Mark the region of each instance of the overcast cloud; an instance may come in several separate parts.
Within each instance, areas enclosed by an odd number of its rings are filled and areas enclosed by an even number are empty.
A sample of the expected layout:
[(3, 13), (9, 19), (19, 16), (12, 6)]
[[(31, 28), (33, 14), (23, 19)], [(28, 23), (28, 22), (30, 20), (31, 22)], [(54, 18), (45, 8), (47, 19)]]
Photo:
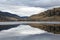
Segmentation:
[(55, 6), (60, 6), (60, 0), (56, 1), (58, 0), (1, 0), (3, 1), (0, 0), (0, 3), (3, 4), (15, 5), (22, 6), (27, 6), (40, 7), (44, 7), (45, 8)]
[(3, 1), (0, 0), (0, 10), (1, 10), (9, 12), (22, 16), (28, 16), (39, 13), (40, 12), (44, 11), (48, 8), (56, 6), (60, 6), (60, 0), (56, 1), (57, 0), (1, 0)]
[(20, 16), (30, 16), (34, 14), (37, 14), (46, 10), (45, 8), (34, 7), (22, 6), (10, 5), (4, 5), (0, 4), (0, 10), (2, 11), (9, 12), (13, 14), (16, 14)]

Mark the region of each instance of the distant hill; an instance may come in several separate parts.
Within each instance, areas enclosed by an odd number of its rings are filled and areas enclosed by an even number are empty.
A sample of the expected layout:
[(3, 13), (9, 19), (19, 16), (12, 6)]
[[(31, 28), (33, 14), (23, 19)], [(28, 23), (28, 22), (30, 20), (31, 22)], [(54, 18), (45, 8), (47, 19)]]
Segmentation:
[(28, 16), (19, 16), (22, 18), (28, 18)]
[(12, 14), (8, 12), (4, 12), (0, 11), (0, 21), (18, 21), (20, 18), (21, 17), (14, 14)]
[(20, 20), (18, 21), (30, 21), (28, 16), (20, 16)]
[(52, 8), (54, 9), (50, 9), (41, 13), (37, 14), (31, 16), (30, 19), (33, 21), (60, 21), (60, 8)]
[[(0, 22), (5, 22), (10, 21), (8, 22), (13, 21), (19, 21), (20, 20), (20, 16), (13, 14), (12, 14), (8, 12), (4, 12), (0, 11)], [(19, 26), (19, 24), (17, 25), (0, 25), (0, 31), (3, 30), (9, 29), (15, 27)]]

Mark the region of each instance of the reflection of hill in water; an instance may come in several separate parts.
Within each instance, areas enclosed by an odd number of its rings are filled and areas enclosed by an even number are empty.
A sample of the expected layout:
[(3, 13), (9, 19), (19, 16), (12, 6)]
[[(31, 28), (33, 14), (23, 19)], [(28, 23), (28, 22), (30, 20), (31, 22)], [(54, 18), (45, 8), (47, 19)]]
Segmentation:
[(16, 27), (19, 25), (3, 25), (5, 26), (1, 25), (0, 26), (0, 32), (1, 30), (5, 30)]
[(0, 38), (0, 40), (60, 40), (60, 36), (56, 36), (51, 34), (46, 34), (48, 33), (44, 34), (38, 34), (34, 35), (22, 36), (14, 36), (10, 37)]
[(51, 24), (47, 25), (43, 24), (29, 24), (30, 26), (38, 28), (46, 31), (51, 32), (56, 34), (60, 34), (60, 24)]

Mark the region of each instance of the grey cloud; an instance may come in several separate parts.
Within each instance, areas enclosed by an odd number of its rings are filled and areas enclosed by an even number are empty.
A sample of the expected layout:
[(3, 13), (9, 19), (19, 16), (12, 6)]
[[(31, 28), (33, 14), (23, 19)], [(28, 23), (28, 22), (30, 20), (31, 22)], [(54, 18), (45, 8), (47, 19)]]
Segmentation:
[(5, 0), (0, 3), (5, 4), (15, 5), (19, 5), (22, 6), (20, 5), (28, 6), (41, 7), (45, 7), (43, 8), (47, 7), (58, 6), (60, 6), (60, 0), (56, 1), (58, 0)]
[[(22, 6), (10, 5), (4, 5), (0, 4), (0, 10), (2, 11), (9, 12), (13, 14), (15, 14), (21, 16), (30, 16), (34, 14), (36, 14), (42, 12), (46, 10), (45, 8), (34, 7)], [(27, 9), (27, 10), (26, 11), (26, 9)]]

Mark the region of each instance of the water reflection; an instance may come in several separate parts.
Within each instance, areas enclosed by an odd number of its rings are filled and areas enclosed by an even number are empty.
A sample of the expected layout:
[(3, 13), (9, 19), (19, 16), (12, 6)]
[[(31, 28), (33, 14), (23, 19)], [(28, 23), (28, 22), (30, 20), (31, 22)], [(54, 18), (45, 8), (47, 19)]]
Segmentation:
[(20, 25), (20, 26), (6, 30), (1, 31), (0, 34), (0, 40), (60, 40), (60, 36), (59, 35), (49, 34), (42, 30), (35, 28), (32, 27), (28, 25)]
[(8, 36), (11, 36), (15, 35), (13, 36), (17, 35), (18, 35), (18, 36), (22, 34), (25, 35), (36, 34), (45, 33), (45, 31), (35, 28), (32, 27), (28, 25), (20, 25), (20, 26), (13, 28), (6, 30), (1, 31), (0, 34), (1, 37), (5, 35), (7, 35), (6, 37), (9, 35), (6, 34), (13, 34), (11, 35)]

